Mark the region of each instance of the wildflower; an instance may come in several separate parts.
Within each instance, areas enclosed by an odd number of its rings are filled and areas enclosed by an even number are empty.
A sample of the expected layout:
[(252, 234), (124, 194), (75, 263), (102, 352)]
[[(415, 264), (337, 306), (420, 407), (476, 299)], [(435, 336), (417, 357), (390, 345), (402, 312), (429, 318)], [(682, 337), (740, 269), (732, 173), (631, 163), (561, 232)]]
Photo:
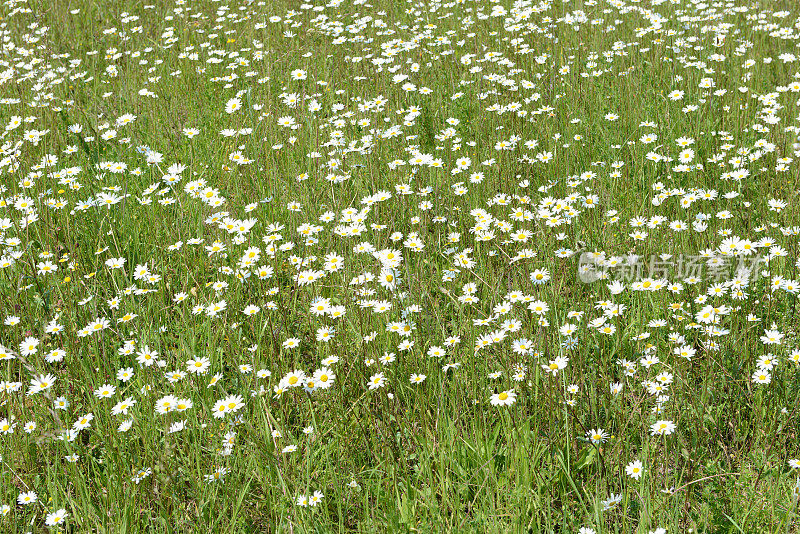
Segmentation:
[(568, 362), (568, 358), (560, 356), (555, 359), (550, 361), (547, 365), (543, 364), (542, 368), (549, 374), (557, 375), (558, 372), (566, 368)]
[(490, 399), (490, 404), (494, 406), (510, 406), (516, 402), (516, 394), (514, 390), (508, 390), (492, 395)]
[(32, 504), (37, 502), (38, 498), (37, 494), (33, 491), (24, 492), (19, 494), (17, 500), (18, 504), (23, 505), (23, 506)]
[(114, 386), (106, 384), (98, 388), (94, 391), (94, 395), (98, 398), (102, 399), (109, 398), (114, 395), (116, 389)]
[(210, 474), (204, 475), (204, 479), (206, 483), (211, 483), (218, 482), (223, 480), (228, 471), (227, 467), (218, 467)]
[(5, 418), (0, 421), (0, 433), (7, 435), (8, 434), (13, 434), (16, 424), (13, 419), (9, 421), (9, 419)]
[(216, 402), (213, 407), (213, 414), (215, 418), (221, 418), (230, 413), (237, 413), (244, 405), (244, 401), (242, 397), (238, 395), (231, 395)]
[(602, 501), (601, 503), (603, 507), (603, 512), (614, 508), (622, 501), (622, 494), (614, 494), (612, 493), (609, 498)]
[(225, 109), (226, 113), (231, 114), (238, 110), (242, 108), (241, 100), (238, 98), (231, 98), (226, 104)]
[(317, 490), (309, 497), (309, 505), (313, 507), (318, 506), (316, 505), (320, 504), (324, 496), (323, 493)]
[(53, 386), (56, 380), (52, 374), (45, 375), (41, 375), (31, 380), (31, 385), (27, 393), (29, 396), (46, 390)]
[(651, 425), (651, 435), (669, 435), (673, 433), (676, 429), (676, 425), (672, 421), (664, 420), (660, 420), (655, 423)]
[(600, 444), (605, 442), (608, 438), (608, 434), (602, 429), (594, 429), (587, 431), (586, 435), (589, 440), (594, 444)]
[(765, 385), (771, 383), (771, 374), (767, 370), (760, 368), (753, 373), (752, 378), (753, 382), (760, 385)]
[(377, 373), (372, 375), (369, 380), (367, 385), (369, 390), (373, 390), (384, 387), (386, 381), (385, 377), (383, 373)]
[(46, 515), (45, 522), (46, 526), (54, 526), (62, 524), (66, 521), (68, 514), (65, 509), (62, 508), (50, 513)]
[(625, 470), (627, 475), (637, 480), (640, 479), (643, 473), (643, 469), (642, 462), (637, 460), (631, 462), (626, 466)]

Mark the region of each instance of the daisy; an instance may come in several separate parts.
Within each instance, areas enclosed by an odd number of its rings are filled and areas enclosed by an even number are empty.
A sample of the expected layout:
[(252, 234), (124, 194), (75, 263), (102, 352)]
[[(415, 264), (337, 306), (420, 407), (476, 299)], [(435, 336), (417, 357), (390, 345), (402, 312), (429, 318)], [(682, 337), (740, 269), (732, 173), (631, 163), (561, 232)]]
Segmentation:
[(32, 504), (37, 502), (38, 498), (37, 494), (32, 491), (27, 491), (29, 492), (19, 493), (17, 500), (18, 504), (23, 505), (23, 506)]
[(490, 400), (490, 404), (494, 406), (508, 406), (513, 405), (516, 401), (516, 393), (513, 389), (504, 391), (491, 395)]
[(46, 526), (54, 526), (59, 525), (64, 523), (69, 514), (68, 514), (66, 510), (62, 508), (54, 512), (50, 513), (46, 515), (45, 522)]
[(94, 395), (98, 398), (109, 398), (114, 395), (116, 389), (114, 386), (106, 384), (98, 388), (94, 391)]
[(594, 444), (598, 444), (603, 443), (608, 439), (608, 434), (602, 429), (594, 429), (587, 431), (586, 435), (589, 440)]
[(631, 462), (627, 465), (625, 469), (627, 475), (637, 480), (640, 479), (643, 473), (643, 469), (642, 462), (637, 460)]
[(225, 106), (225, 113), (231, 114), (240, 109), (241, 109), (242, 105), (240, 98), (233, 98), (228, 100)]
[(664, 420), (660, 420), (650, 426), (651, 431), (651, 435), (669, 435), (673, 433), (676, 429), (676, 425), (672, 421)]
[(384, 387), (386, 382), (386, 379), (383, 373), (377, 373), (372, 375), (369, 380), (367, 385), (369, 390), (373, 390)]
[(27, 394), (29, 396), (46, 390), (52, 387), (56, 380), (56, 379), (51, 373), (46, 375), (41, 375), (35, 378), (31, 379), (30, 383), (30, 387)]

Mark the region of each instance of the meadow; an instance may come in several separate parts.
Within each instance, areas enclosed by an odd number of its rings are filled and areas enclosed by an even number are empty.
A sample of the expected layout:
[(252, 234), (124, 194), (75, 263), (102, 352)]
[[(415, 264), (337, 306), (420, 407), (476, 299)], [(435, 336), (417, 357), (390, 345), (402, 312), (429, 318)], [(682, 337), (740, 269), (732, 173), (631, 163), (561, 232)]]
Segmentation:
[(6, 532), (416, 532), (634, 534), (800, 532), (800, 371), (798, 245), (800, 234), (800, 4), (786, 0), (162, 0), (4, 0), (0, 15), (0, 528)]

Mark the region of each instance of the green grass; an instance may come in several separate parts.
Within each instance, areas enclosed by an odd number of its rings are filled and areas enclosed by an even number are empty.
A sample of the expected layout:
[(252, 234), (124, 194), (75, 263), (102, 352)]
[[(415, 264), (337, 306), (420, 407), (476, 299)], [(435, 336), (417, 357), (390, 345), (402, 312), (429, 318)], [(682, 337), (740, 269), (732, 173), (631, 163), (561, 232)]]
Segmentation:
[[(798, 378), (798, 140), (797, 7), (793, 2), (571, 1), (356, 2), (217, 1), (97, 2), (5, 2), (0, 10), (3, 49), (0, 55), (0, 354), (0, 525), (9, 532), (514, 532), (798, 532)], [(603, 252), (605, 261), (642, 258), (635, 279), (606, 263), (603, 278), (588, 284), (578, 275), (584, 252)], [(676, 425), (667, 436), (651, 435), (657, 420)], [(661, 276), (649, 272), (650, 261), (674, 262)], [(736, 280), (733, 268), (742, 259), (755, 270)], [(495, 407), (491, 399), (513, 389), (512, 404)], [(644, 474), (634, 479), (625, 468), (638, 459)], [(717, 274), (706, 262), (714, 257), (728, 266)], [(109, 323), (92, 334), (84, 329), (102, 318)], [(329, 388), (319, 388), (322, 372), (335, 376)], [(401, 256), (394, 264), (375, 250)], [(17, 502), (32, 490), (36, 503)], [(328, 312), (313, 313), (321, 297)], [(303, 505), (317, 490), (322, 501)]]

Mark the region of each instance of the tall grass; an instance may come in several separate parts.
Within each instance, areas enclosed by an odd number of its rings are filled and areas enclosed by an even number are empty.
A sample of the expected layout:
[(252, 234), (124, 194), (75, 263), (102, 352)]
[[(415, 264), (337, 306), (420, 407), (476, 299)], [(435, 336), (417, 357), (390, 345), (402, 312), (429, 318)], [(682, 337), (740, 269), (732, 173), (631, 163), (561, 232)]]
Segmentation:
[(797, 530), (798, 288), (797, 45), (799, 12), (793, 2), (603, 1), (586, 0), (417, 2), (349, 1), (46, 2), (9, 0), (2, 7), (0, 213), (1, 523), (7, 531), (124, 532), (793, 532)]

